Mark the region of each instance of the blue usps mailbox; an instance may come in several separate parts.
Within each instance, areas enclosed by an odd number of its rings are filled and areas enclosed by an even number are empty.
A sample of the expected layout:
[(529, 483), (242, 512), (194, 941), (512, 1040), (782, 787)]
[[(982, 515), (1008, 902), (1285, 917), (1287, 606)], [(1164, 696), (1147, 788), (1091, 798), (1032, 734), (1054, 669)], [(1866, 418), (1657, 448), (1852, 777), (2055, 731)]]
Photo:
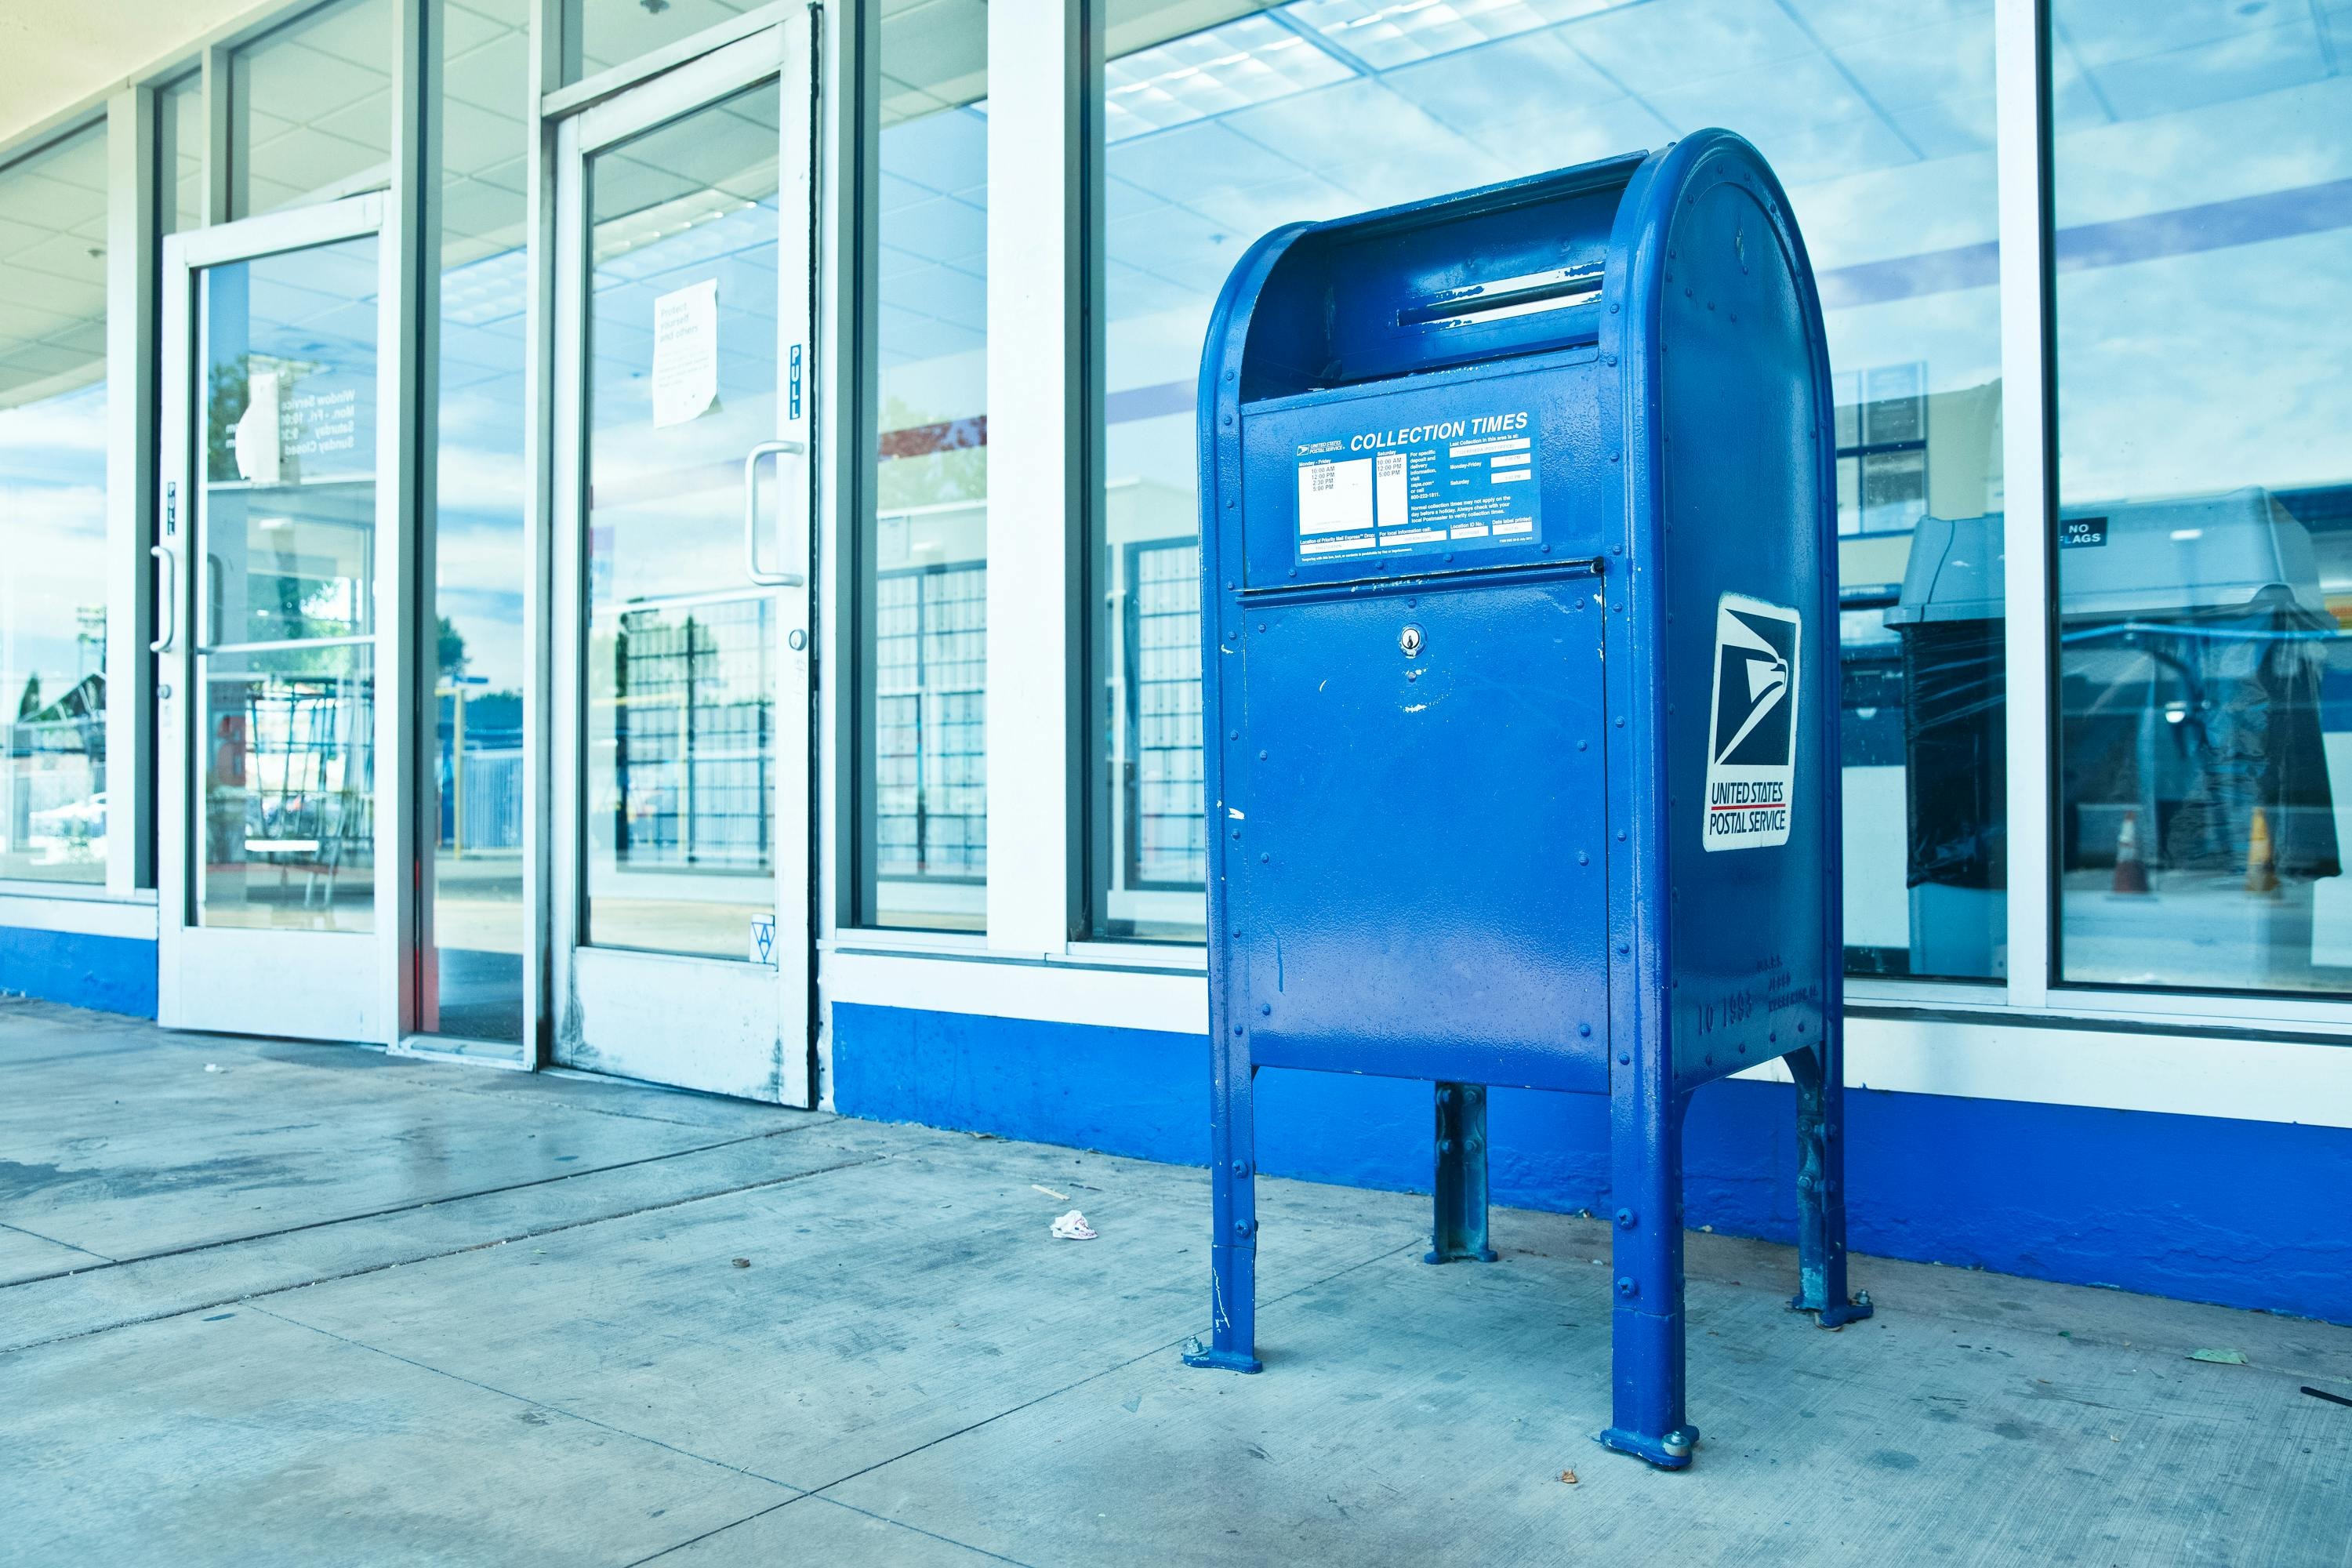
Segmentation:
[(1434, 1261), (1486, 1259), (1486, 1093), (1496, 1084), (1611, 1097), (1614, 1410), (1601, 1441), (1670, 1468), (1686, 1465), (1697, 1434), (1685, 1415), (1681, 1125), (1691, 1094), (1708, 1081), (1780, 1058), (1798, 1084), (1801, 1308), (1832, 1326), (1869, 1314), (1846, 1296), (1841, 1144), (1838, 677), (1832, 410), (1820, 303), (1785, 194), (1758, 153), (1737, 135), (1710, 130), (1664, 148), (1359, 217), (1279, 229), (1255, 245), (1228, 280), (1210, 325), (1199, 388), (1213, 1091), (1213, 1335), (1192, 1363), (1255, 1372), (1254, 1070), (1269, 1066), (1419, 1079), (1435, 1084)]

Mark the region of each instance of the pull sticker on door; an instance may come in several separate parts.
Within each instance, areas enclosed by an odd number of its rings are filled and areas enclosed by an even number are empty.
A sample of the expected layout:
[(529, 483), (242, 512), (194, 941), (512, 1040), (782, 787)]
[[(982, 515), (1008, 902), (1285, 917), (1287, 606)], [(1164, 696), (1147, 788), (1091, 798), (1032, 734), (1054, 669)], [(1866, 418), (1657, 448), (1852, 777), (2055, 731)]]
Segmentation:
[(1783, 845), (1788, 841), (1792, 804), (1801, 619), (1798, 611), (1730, 594), (1718, 600), (1710, 713), (1703, 845), (1707, 851), (1752, 849)]

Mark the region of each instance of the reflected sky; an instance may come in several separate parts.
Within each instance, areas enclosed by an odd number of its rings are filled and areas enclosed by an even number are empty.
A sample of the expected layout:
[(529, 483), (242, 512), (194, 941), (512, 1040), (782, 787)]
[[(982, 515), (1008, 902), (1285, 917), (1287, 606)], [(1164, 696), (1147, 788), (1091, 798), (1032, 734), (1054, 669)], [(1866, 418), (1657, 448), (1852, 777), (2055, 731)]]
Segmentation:
[(469, 675), (480, 678), (485, 690), (515, 690), (525, 683), (520, 531), (529, 486), (524, 470), (524, 270), (520, 251), (509, 251), (444, 271), (436, 551), (439, 610), (467, 639)]
[(102, 628), (105, 594), (105, 463), (107, 386), (100, 381), (28, 405), (0, 410), (0, 697), (13, 719), (28, 679), (37, 678), (47, 700), (98, 667), (101, 649), (79, 639), (86, 616), (94, 613)]

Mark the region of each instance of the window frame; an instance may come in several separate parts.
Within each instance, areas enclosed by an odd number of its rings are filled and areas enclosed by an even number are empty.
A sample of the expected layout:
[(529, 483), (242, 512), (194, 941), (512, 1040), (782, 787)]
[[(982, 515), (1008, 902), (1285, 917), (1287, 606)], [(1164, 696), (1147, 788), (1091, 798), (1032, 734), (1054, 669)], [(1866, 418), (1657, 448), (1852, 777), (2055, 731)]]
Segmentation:
[[(2058, 894), (2053, 858), (2059, 780), (2055, 777), (2054, 537), (2057, 479), (2051, 58), (2047, 0), (1995, 0), (1993, 14), (2000, 366), (2003, 395), (2006, 706), (2008, 855), (2006, 976), (1983, 982), (1848, 975), (1848, 996), (1867, 1006), (1963, 1011), (1972, 1016), (2074, 1020), (2107, 1026), (2193, 1023), (2273, 1029), (2289, 1026), (2352, 1032), (2352, 1001), (2287, 994), (2179, 992), (2060, 981), (2055, 962)], [(1112, 854), (1108, 800), (1087, 786), (1101, 725), (1092, 721), (1065, 761), (1065, 775), (1080, 781), (1088, 864), (1069, 912), (1074, 932), (1095, 929), (1088, 890), (1103, 875), (1093, 860)], [(1160, 967), (1171, 948), (1202, 952), (1199, 944), (1085, 936), (1066, 945), (1065, 953)], [(1082, 689), (1097, 702), (1098, 627), (1086, 618), (1066, 649), (1066, 666), (1088, 677)], [(1098, 163), (1104, 69), (1097, 40), (1086, 86), (1092, 138), (1080, 152)], [(1042, 182), (1055, 173), (1033, 159), (1027, 177)], [(1099, 277), (1100, 233), (1087, 252)], [(1093, 382), (1101, 383), (1100, 346), (1094, 344)], [(1022, 178), (1021, 166), (1005, 166), (1007, 183)], [(1090, 581), (1082, 608), (1097, 606)], [(1099, 292), (1087, 299), (1100, 320)]]
[[(108, 804), (107, 855), (103, 879), (79, 882), (0, 879), (0, 896), (64, 901), (153, 902), (152, 752), (153, 728), (152, 567), (148, 555), (153, 470), (153, 331), (158, 258), (152, 200), (155, 89), (143, 81), (112, 90), (49, 120), (0, 147), (0, 174), (85, 135), (98, 134), (107, 172), (104, 372), (107, 389), (104, 523), (106, 634), (101, 663), (107, 688), (103, 785)], [(182, 68), (163, 73), (170, 80), (185, 75)]]

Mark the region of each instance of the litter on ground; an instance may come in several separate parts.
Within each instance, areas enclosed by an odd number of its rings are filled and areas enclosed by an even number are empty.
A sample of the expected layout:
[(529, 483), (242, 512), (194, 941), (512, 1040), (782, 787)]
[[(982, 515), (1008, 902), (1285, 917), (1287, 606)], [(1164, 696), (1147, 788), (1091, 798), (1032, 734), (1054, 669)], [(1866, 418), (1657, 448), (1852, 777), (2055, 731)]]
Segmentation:
[(1073, 1209), (1052, 1221), (1051, 1233), (1055, 1238), (1084, 1240), (1096, 1238), (1098, 1233), (1089, 1226), (1081, 1211)]

